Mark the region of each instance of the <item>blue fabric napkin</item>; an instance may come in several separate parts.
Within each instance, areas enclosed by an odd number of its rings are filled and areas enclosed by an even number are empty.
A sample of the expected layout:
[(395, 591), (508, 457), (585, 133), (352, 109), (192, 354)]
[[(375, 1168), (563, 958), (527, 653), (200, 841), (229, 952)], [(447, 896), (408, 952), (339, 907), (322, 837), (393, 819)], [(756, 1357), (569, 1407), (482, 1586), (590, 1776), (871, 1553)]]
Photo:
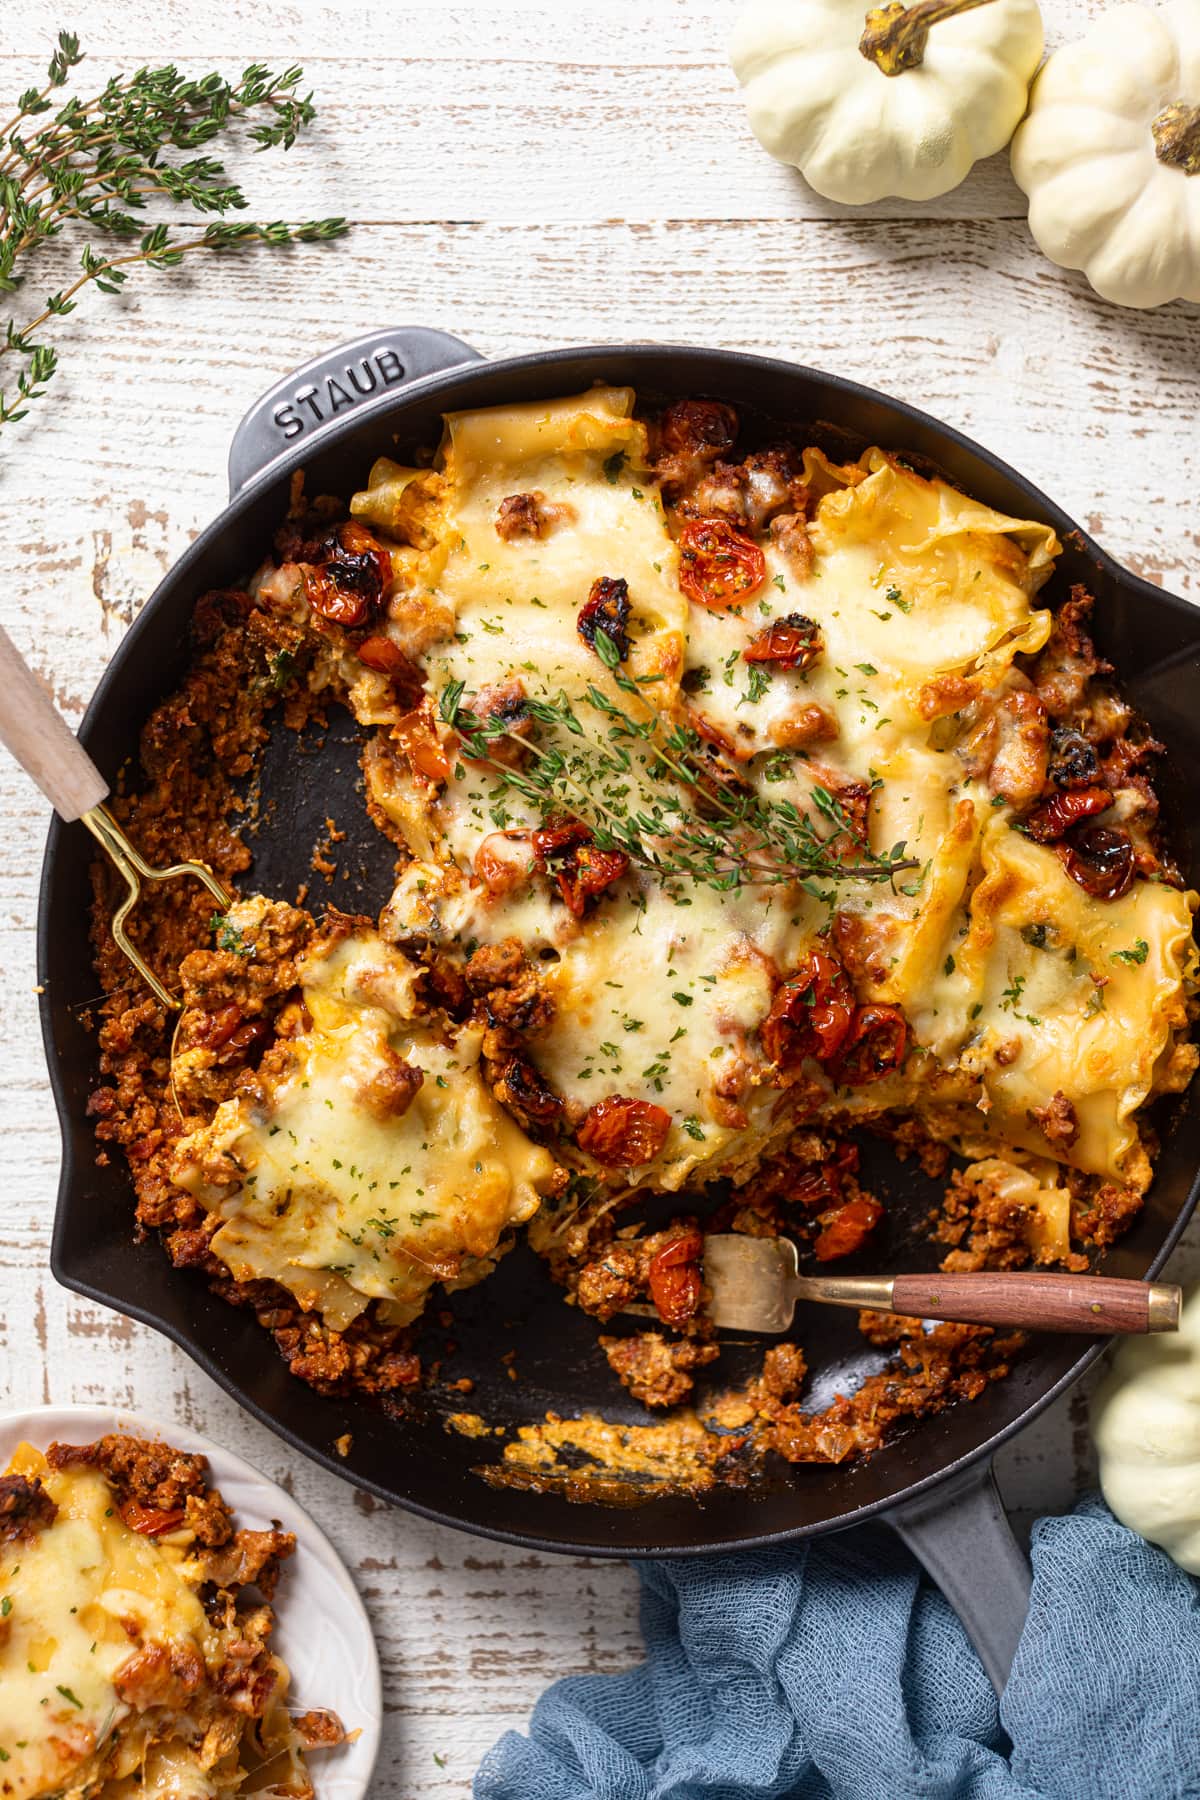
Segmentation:
[(489, 1752), (476, 1778), (475, 1800), (1165, 1800), (1200, 1795), (1200, 1586), (1156, 1549), (1119, 1524), (1098, 1498), (1088, 1498), (1069, 1517), (1041, 1519), (1034, 1529), (1032, 1607), (1005, 1695), (999, 1704), (954, 1612), (887, 1528), (871, 1525), (786, 1550), (642, 1565), (642, 1620), (648, 1659), (626, 1675), (564, 1678), (538, 1701), (527, 1738), (511, 1732)]

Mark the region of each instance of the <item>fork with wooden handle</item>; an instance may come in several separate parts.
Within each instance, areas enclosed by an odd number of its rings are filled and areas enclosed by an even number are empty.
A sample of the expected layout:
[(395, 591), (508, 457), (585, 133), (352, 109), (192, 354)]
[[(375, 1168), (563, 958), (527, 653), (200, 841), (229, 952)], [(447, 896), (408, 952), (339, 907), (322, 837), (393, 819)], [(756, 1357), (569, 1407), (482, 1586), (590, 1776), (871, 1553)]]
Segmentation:
[[(1032, 1271), (912, 1274), (890, 1276), (800, 1275), (796, 1243), (786, 1238), (761, 1238), (732, 1234), (705, 1235), (702, 1261), (703, 1277), (711, 1297), (703, 1311), (720, 1328), (767, 1335), (789, 1330), (797, 1301), (866, 1309), (928, 1319), (1068, 1333), (1107, 1335), (1176, 1331), (1180, 1321), (1181, 1289), (1178, 1285), (1098, 1276)], [(659, 1316), (651, 1305), (623, 1308), (644, 1316)]]
[(0, 626), (0, 742), (5, 745), (65, 822), (80, 821), (97, 839), (124, 879), (127, 892), (112, 916), (111, 931), (118, 946), (165, 1007), (176, 1010), (180, 1004), (145, 961), (125, 932), (125, 921), (141, 893), (141, 880), (156, 882), (187, 876), (203, 882), (223, 912), (233, 898), (206, 864), (186, 860), (161, 869), (147, 864), (104, 803), (109, 793), (109, 785), (62, 717), (4, 629)]

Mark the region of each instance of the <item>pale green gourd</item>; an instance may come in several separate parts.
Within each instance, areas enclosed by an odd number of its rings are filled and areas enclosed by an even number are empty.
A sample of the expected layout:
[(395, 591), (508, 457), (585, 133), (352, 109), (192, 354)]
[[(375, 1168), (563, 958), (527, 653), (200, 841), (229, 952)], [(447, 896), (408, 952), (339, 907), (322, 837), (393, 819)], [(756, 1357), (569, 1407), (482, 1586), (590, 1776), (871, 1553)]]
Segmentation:
[(1159, 10), (1127, 3), (1099, 17), (1082, 39), (1052, 54), (1034, 84), (1028, 117), (1012, 143), (1014, 177), (1030, 199), (1030, 227), (1040, 248), (1055, 264), (1083, 271), (1098, 294), (1118, 304), (1145, 309), (1179, 298), (1200, 302), (1200, 0), (1176, 0)]
[(750, 0), (736, 22), (729, 49), (756, 137), (775, 157), (795, 165), (818, 193), (846, 204), (866, 204), (891, 196), (924, 201), (958, 186), (976, 160), (1004, 149), (1026, 108), (1029, 84), (1043, 53), (1043, 28), (1037, 0), (919, 0), (907, 7), (898, 0), (872, 9), (862, 0)]
[(1115, 1355), (1110, 1372), (1091, 1402), (1091, 1428), (1098, 1453), (1101, 1488), (1107, 1503), (1121, 1522), (1164, 1549), (1183, 1568), (1200, 1575), (1200, 1286), (1185, 1294), (1180, 1332), (1127, 1339)]

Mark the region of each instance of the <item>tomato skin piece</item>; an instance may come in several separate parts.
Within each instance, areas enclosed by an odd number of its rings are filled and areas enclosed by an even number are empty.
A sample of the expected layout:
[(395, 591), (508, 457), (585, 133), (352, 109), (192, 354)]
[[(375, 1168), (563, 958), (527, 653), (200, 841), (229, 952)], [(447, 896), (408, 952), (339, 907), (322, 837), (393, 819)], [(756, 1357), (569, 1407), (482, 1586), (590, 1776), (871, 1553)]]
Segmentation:
[(703, 1240), (699, 1230), (691, 1230), (659, 1251), (651, 1261), (647, 1274), (650, 1295), (664, 1324), (679, 1327), (693, 1317), (699, 1305), (702, 1293), (702, 1279), (698, 1263), (703, 1250)]
[(766, 576), (765, 558), (761, 547), (721, 518), (702, 518), (686, 523), (679, 536), (680, 586), (689, 599), (707, 608), (721, 609), (739, 604), (753, 595), (764, 583)]
[(419, 690), (421, 683), (421, 674), (405, 653), (393, 639), (384, 634), (374, 634), (367, 637), (355, 647), (354, 653), (361, 664), (371, 671), (391, 677), (401, 677)]
[(839, 1085), (856, 1086), (868, 1084), (882, 1078), (903, 1064), (908, 1042), (908, 1025), (899, 1007), (870, 1003), (857, 1008), (850, 1031), (830, 1072)]
[(598, 630), (603, 630), (615, 648), (619, 660), (625, 660), (629, 655), (631, 644), (626, 629), (631, 611), (627, 581), (623, 578), (601, 576), (592, 583), (588, 598), (577, 617), (577, 629), (580, 636), (594, 649)]
[(823, 653), (824, 647), (821, 631), (817, 623), (803, 614), (793, 613), (774, 620), (763, 629), (742, 652), (742, 660), (751, 664), (767, 664), (803, 672), (812, 667)]
[(601, 850), (592, 845), (582, 845), (576, 851), (568, 867), (558, 870), (556, 877), (561, 897), (573, 916), (580, 918), (584, 916), (589, 900), (598, 896), (626, 874), (629, 868), (629, 859), (623, 852), (615, 850)]
[(1029, 816), (1024, 825), (1024, 831), (1036, 842), (1045, 844), (1059, 840), (1074, 826), (1089, 817), (1106, 811), (1113, 804), (1113, 795), (1107, 788), (1097, 785), (1089, 785), (1053, 794)]
[(186, 1516), (183, 1509), (159, 1509), (146, 1507), (136, 1500), (128, 1500), (120, 1507), (120, 1514), (123, 1521), (129, 1528), (140, 1535), (153, 1538), (178, 1530), (183, 1524)]
[(813, 1254), (818, 1261), (824, 1262), (852, 1254), (861, 1248), (867, 1237), (883, 1215), (883, 1206), (872, 1197), (864, 1195), (849, 1201), (839, 1207), (829, 1216), (824, 1228), (813, 1244)]
[(776, 992), (770, 1011), (759, 1031), (769, 1059), (780, 1068), (792, 1067), (809, 1055), (824, 1064), (836, 1056), (850, 1032), (856, 1011), (853, 989), (845, 969), (830, 950), (814, 946)]
[(568, 855), (591, 840), (591, 829), (579, 819), (552, 819), (532, 833), (532, 842), (535, 853), (540, 861), (547, 861)]
[(576, 1140), (580, 1148), (603, 1164), (627, 1168), (651, 1162), (663, 1147), (671, 1125), (671, 1115), (666, 1109), (649, 1102), (617, 1095), (601, 1100), (591, 1107), (578, 1128)]
[(433, 720), (431, 703), (427, 700), (418, 707), (402, 716), (393, 728), (393, 736), (415, 771), (430, 781), (444, 783), (450, 778), (451, 764), (439, 739)]

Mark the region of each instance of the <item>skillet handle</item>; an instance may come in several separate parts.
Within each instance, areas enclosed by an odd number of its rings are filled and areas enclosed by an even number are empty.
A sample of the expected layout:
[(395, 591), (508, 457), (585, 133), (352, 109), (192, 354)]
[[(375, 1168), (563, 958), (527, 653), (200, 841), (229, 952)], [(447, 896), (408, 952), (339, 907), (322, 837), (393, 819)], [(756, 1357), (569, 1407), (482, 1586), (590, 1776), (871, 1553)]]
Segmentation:
[(984, 1459), (914, 1500), (890, 1510), (884, 1517), (917, 1557), (956, 1611), (998, 1695), (1003, 1693), (1027, 1615), (1032, 1578), (1029, 1562), (1014, 1536), (996, 1485), (991, 1460)]
[(328, 426), (382, 401), (406, 384), (449, 368), (481, 360), (481, 355), (462, 340), (445, 332), (418, 326), (402, 326), (370, 332), (312, 359), (281, 379), (250, 408), (234, 432), (229, 455), (229, 482), (231, 499), (281, 455), (302, 441), (318, 439)]

